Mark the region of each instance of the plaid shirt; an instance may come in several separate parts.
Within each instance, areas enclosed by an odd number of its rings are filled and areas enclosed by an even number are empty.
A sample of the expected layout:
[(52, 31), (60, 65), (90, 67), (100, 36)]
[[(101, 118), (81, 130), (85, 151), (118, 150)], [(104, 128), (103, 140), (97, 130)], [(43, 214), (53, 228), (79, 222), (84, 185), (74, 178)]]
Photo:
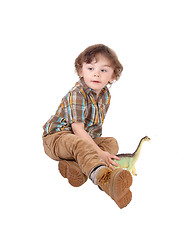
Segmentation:
[(79, 82), (77, 82), (73, 88), (67, 94), (62, 100), (57, 110), (55, 115), (51, 116), (51, 118), (47, 121), (43, 127), (44, 131), (43, 136), (54, 133), (60, 131), (72, 131), (71, 124), (77, 122), (85, 123), (84, 124), (85, 129), (92, 138), (100, 137), (102, 134), (102, 125), (104, 121), (105, 116), (109, 107), (111, 97), (109, 91), (107, 87), (103, 88), (100, 93), (98, 99), (96, 99), (96, 93), (90, 88), (86, 84), (82, 78)]

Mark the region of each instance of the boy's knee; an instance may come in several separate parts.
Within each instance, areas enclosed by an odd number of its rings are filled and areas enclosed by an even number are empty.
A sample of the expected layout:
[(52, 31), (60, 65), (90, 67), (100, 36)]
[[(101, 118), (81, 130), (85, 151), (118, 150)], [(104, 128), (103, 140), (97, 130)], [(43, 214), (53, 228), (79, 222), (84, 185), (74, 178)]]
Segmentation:
[(117, 140), (113, 137), (106, 137), (101, 139), (102, 141), (96, 144), (104, 151), (106, 151), (112, 154), (116, 155), (118, 153), (119, 147)]
[(119, 146), (117, 140), (113, 137), (111, 137), (109, 138), (111, 147), (113, 152), (113, 154), (117, 154), (119, 150)]

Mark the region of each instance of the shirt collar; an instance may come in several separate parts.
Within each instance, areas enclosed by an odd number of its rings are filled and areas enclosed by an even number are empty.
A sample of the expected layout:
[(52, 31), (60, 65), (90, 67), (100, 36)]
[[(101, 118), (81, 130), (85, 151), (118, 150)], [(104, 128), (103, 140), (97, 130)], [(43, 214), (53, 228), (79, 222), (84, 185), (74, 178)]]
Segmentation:
[[(82, 86), (84, 90), (87, 94), (92, 93), (94, 97), (95, 96), (96, 98), (96, 94), (95, 91), (87, 86), (83, 78), (82, 77), (79, 81), (79, 84), (82, 85)], [(102, 95), (108, 91), (108, 90), (107, 86), (105, 86), (101, 91), (99, 95), (99, 97), (104, 96)]]

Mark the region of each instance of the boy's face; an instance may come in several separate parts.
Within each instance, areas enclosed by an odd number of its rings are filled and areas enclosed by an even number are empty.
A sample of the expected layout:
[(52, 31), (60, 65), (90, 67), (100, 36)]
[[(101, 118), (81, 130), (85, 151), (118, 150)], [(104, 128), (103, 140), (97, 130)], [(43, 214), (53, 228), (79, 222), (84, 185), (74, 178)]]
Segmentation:
[(112, 83), (114, 79), (113, 75), (114, 71), (115, 70), (111, 67), (111, 63), (110, 60), (106, 57), (100, 54), (97, 54), (94, 60), (90, 63), (86, 63), (84, 62), (81, 70), (79, 75), (83, 78), (87, 86), (94, 90), (97, 94), (98, 96), (101, 91), (109, 82)]

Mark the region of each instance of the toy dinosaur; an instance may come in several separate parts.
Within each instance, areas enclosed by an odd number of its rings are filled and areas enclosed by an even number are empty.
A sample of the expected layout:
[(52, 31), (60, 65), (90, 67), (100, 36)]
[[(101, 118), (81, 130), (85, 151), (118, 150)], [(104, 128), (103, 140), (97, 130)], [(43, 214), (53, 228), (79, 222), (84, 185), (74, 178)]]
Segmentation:
[(150, 141), (150, 138), (147, 136), (145, 136), (145, 137), (141, 139), (138, 146), (136, 150), (133, 154), (120, 154), (116, 155), (121, 159), (119, 160), (112, 159), (117, 163), (118, 163), (119, 167), (113, 166), (116, 168), (126, 168), (129, 172), (130, 170), (135, 177), (136, 175), (135, 164), (140, 154), (141, 148), (144, 141)]

